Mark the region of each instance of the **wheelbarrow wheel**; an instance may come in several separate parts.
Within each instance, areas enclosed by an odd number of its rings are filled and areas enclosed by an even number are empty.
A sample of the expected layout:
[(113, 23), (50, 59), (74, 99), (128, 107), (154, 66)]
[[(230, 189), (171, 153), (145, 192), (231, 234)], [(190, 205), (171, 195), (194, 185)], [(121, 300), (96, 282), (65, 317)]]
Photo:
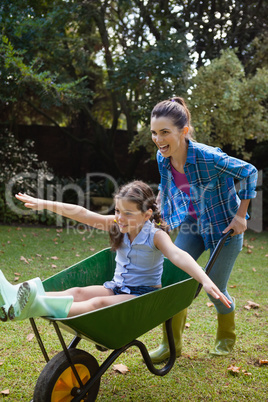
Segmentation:
[[(67, 402), (72, 401), (75, 396), (77, 396), (77, 391), (79, 388), (79, 384), (67, 359), (64, 350), (52, 358), (46, 365), (42, 371), (38, 379), (35, 387), (33, 401), (36, 402)], [(75, 366), (81, 380), (84, 385), (97, 371), (100, 366), (99, 365), (96, 359), (88, 353), (82, 350), (73, 348), (75, 349), (69, 349), (69, 351), (72, 361)], [(92, 387), (87, 395), (82, 400), (86, 402), (91, 402), (95, 401), (99, 390), (100, 382), (100, 378)]]

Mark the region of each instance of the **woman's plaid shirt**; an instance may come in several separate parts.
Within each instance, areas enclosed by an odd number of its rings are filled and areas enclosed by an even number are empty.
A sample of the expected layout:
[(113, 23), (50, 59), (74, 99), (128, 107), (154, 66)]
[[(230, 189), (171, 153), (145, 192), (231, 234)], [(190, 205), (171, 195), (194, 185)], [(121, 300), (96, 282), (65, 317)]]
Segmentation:
[[(187, 159), (184, 168), (190, 187), (190, 195), (198, 220), (198, 229), (204, 240), (206, 249), (210, 248), (214, 248), (222, 235), (222, 231), (227, 227), (237, 212), (241, 199), (250, 199), (256, 197), (257, 170), (253, 165), (233, 157), (229, 156), (220, 149), (195, 142), (189, 141)], [(161, 210), (163, 219), (168, 223), (171, 229), (175, 228), (181, 225), (188, 213), (189, 204), (190, 200), (188, 195), (176, 187), (171, 170), (169, 158), (164, 158), (158, 150), (157, 155), (157, 160), (161, 178), (161, 182), (159, 187), (161, 195)], [(235, 187), (234, 180), (240, 181), (240, 190), (237, 195)]]

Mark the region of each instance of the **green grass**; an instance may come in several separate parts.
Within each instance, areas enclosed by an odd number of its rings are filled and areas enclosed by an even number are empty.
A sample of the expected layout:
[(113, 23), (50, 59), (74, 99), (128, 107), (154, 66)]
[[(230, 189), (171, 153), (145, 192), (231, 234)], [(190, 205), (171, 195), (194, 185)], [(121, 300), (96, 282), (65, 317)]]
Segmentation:
[[(216, 314), (214, 308), (206, 306), (209, 301), (203, 290), (190, 307), (187, 322), (190, 326), (184, 330), (183, 354), (176, 362), (170, 373), (164, 377), (158, 377), (151, 374), (143, 362), (138, 349), (134, 348), (128, 350), (115, 362), (125, 364), (130, 370), (125, 376), (109, 368), (103, 376), (97, 401), (100, 401), (165, 401), (267, 401), (268, 366), (259, 364), (259, 359), (268, 359), (268, 302), (267, 298), (268, 232), (257, 234), (247, 231), (245, 241), (245, 246), (239, 257), (229, 282), (229, 291), (236, 299), (237, 342), (233, 353), (226, 357), (213, 357), (208, 353), (214, 342), (216, 329)], [(20, 274), (20, 282), (38, 275), (44, 279), (104, 248), (109, 245), (107, 235), (95, 231), (78, 234), (73, 231), (39, 228), (21, 228), (0, 226), (0, 268), (13, 284), (16, 273)], [(0, 323), (0, 399), (11, 402), (31, 401), (36, 381), (45, 364), (43, 356), (35, 339), (27, 340), (27, 335), (33, 332), (28, 320), (21, 322)], [(37, 318), (36, 322), (51, 358), (61, 349), (53, 328), (46, 320)], [(140, 339), (150, 348), (156, 347), (161, 337), (161, 332), (159, 327), (145, 334)], [(78, 347), (89, 352), (101, 363), (108, 356), (109, 352), (98, 352), (90, 342), (83, 340)], [(254, 301), (260, 305), (259, 309), (244, 310), (248, 300)], [(240, 372), (237, 376), (231, 375), (227, 368), (231, 365), (241, 367)], [(204, 254), (199, 261), (201, 265), (205, 265), (208, 255)], [(63, 332), (67, 343), (73, 338), (69, 333)], [(1, 392), (9, 388), (9, 396), (2, 396)], [(241, 370), (251, 374), (246, 376)], [(21, 260), (22, 255), (28, 263)]]

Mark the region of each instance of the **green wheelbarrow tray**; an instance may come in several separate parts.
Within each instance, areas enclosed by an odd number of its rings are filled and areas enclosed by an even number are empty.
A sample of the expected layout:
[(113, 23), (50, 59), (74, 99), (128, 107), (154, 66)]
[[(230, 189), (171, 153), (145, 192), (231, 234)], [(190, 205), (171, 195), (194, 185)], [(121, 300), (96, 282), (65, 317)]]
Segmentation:
[[(77, 402), (82, 401), (91, 402), (96, 400), (99, 389), (101, 377), (117, 358), (130, 347), (135, 346), (139, 348), (147, 367), (151, 373), (160, 376), (166, 375), (174, 365), (176, 358), (176, 352), (172, 328), (172, 316), (190, 305), (201, 289), (197, 282), (183, 271), (172, 264), (169, 260), (165, 259), (163, 268), (162, 283), (162, 288), (141, 296), (136, 297), (118, 304), (77, 316), (63, 319), (45, 318), (52, 322), (63, 350), (50, 360), (43, 343), (36, 325), (34, 319), (30, 318), (31, 324), (44, 357), (47, 363), (40, 375), (35, 387), (33, 402), (51, 402), (68, 401)], [(105, 249), (45, 280), (43, 284), (46, 291), (58, 291), (77, 286), (100, 285), (113, 278), (115, 267), (115, 254), (109, 249)], [(165, 321), (167, 335), (170, 351), (170, 356), (165, 366), (158, 369), (153, 364), (145, 345), (137, 338), (158, 325)], [(113, 350), (100, 366), (95, 358), (86, 352), (76, 348), (82, 338), (89, 340), (102, 347)], [(225, 241), (232, 231), (229, 231), (219, 242), (212, 254), (206, 266), (206, 274), (210, 271)], [(67, 348), (59, 327), (61, 327), (75, 335), (70, 345)]]
[[(101, 309), (74, 317), (62, 319), (56, 319), (50, 318), (51, 321), (56, 320), (59, 326), (79, 337), (89, 340), (97, 344), (110, 349), (117, 349), (122, 347), (170, 318), (180, 311), (189, 306), (194, 298), (198, 285), (198, 283), (186, 273), (175, 266), (168, 260), (164, 258), (164, 263), (162, 279), (162, 288), (147, 294)], [(45, 280), (43, 284), (46, 291), (58, 291), (77, 286), (82, 287), (90, 285), (101, 285), (106, 281), (112, 280), (115, 268), (115, 254), (108, 248), (107, 248)]]

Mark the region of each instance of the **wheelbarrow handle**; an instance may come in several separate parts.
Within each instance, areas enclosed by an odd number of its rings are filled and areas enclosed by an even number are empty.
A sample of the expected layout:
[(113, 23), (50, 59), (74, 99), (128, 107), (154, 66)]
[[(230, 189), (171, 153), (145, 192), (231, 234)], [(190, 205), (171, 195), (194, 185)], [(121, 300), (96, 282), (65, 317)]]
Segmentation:
[[(227, 239), (234, 231), (235, 230), (231, 229), (225, 234), (224, 234), (217, 244), (211, 255), (207, 264), (205, 268), (205, 272), (209, 277), (209, 274), (217, 258), (225, 243)], [(196, 298), (200, 292), (202, 288), (202, 284), (199, 284), (194, 298)]]

